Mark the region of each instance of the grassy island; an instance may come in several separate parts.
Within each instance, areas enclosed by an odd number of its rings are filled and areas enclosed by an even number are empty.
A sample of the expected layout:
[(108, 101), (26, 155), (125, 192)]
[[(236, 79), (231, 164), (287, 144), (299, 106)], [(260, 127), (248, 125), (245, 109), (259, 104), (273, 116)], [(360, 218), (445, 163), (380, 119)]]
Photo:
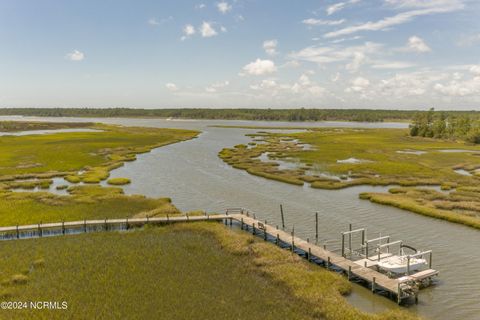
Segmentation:
[[(391, 205), (418, 213), (472, 226), (478, 228), (480, 224), (480, 193), (474, 188), (480, 181), (480, 147), (460, 141), (444, 140), (420, 137), (410, 137), (407, 129), (359, 129), (337, 128), (313, 128), (307, 131), (294, 133), (275, 133), (259, 132), (252, 135), (252, 143), (223, 149), (218, 155), (233, 167), (245, 170), (252, 174), (296, 185), (309, 184), (312, 188), (336, 189), (359, 185), (395, 185), (405, 187), (417, 187), (407, 191), (392, 190), (396, 194), (362, 194), (362, 198), (379, 203)], [(449, 194), (433, 190), (425, 193), (419, 186), (439, 186), (444, 190), (458, 189)]]

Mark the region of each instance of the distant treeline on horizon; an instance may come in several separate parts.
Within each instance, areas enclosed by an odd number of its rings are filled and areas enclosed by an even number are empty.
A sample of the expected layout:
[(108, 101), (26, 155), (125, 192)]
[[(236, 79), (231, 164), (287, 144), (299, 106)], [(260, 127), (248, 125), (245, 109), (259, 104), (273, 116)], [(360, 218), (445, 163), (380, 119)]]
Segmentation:
[[(145, 109), (123, 108), (0, 108), (0, 115), (38, 116), (51, 117), (148, 117), (194, 119), (251, 120), (280, 121), (337, 121), (379, 122), (393, 120), (413, 120), (418, 113), (429, 112), (427, 107), (425, 111), (405, 110), (348, 109), (308, 109), (304, 108), (298, 109), (214, 109), (192, 108), (170, 109)], [(476, 111), (436, 111), (436, 113), (442, 113), (449, 117), (462, 117), (467, 116), (475, 119), (480, 118), (480, 112)]]

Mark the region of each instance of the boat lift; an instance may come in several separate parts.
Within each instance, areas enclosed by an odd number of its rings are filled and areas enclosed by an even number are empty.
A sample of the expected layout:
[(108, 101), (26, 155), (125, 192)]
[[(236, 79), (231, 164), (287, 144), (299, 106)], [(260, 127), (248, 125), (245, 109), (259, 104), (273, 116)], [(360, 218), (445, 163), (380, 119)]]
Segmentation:
[[(349, 253), (349, 259), (354, 260), (357, 264), (366, 267), (379, 269), (389, 274), (389, 276), (396, 277), (403, 274), (411, 280), (423, 280), (426, 276), (430, 277), (438, 274), (438, 271), (432, 270), (432, 250), (422, 251), (418, 252), (415, 248), (405, 245), (403, 240), (391, 241), (390, 235), (382, 236), (367, 240), (365, 227), (352, 230), (352, 226), (350, 223), (349, 230), (341, 233), (341, 254), (345, 259)], [(388, 266), (383, 270), (381, 266), (386, 259), (393, 260), (397, 258), (405, 263), (405, 272), (397, 274), (388, 270)], [(412, 267), (417, 259), (423, 259), (428, 265), (428, 269), (425, 263), (426, 270), (412, 274)], [(352, 236), (356, 234), (360, 234), (360, 249), (353, 250)], [(414, 250), (413, 254), (406, 255), (403, 251), (404, 247)], [(360, 259), (356, 259), (351, 253), (357, 252)], [(398, 253), (391, 248), (395, 246), (399, 246)], [(416, 279), (414, 275), (418, 275), (420, 279)]]

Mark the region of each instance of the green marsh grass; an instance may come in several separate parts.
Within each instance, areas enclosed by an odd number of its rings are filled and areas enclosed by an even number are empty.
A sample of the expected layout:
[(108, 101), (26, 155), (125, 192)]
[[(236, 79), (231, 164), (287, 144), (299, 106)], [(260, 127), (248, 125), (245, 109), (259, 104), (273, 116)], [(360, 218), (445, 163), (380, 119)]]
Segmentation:
[(20, 192), (0, 191), (0, 225), (7, 226), (64, 221), (74, 221), (86, 219), (121, 218), (134, 216), (167, 214), (179, 214), (179, 212), (171, 202), (170, 198), (162, 198), (154, 199), (138, 195), (124, 195), (121, 188), (109, 188), (98, 186), (83, 185), (68, 188), (70, 195), (61, 196), (46, 192)]
[[(233, 231), (217, 223), (191, 223), (132, 230), (128, 232), (111, 232), (5, 242), (2, 249), (4, 259), (0, 261), (2, 281), (0, 289), (11, 300), (35, 300), (68, 301), (68, 309), (48, 311), (16, 310), (1, 310), (0, 316), (15, 319), (35, 318), (41, 319), (87, 318), (158, 319), (337, 319), (350, 320), (417, 319), (413, 314), (397, 309), (378, 315), (364, 313), (352, 307), (342, 296), (350, 291), (350, 283), (340, 275), (310, 264), (287, 251), (237, 230)], [(29, 269), (28, 282), (24, 284), (12, 284), (11, 277), (24, 268)], [(31, 267), (33, 262), (42, 258), (44, 262), (41, 267)]]
[[(120, 166), (126, 161), (133, 161), (136, 154), (148, 152), (154, 148), (194, 138), (199, 132), (190, 130), (150, 128), (130, 127), (85, 123), (82, 127), (101, 130), (97, 132), (68, 132), (39, 135), (15, 136), (0, 136), (0, 176), (4, 181), (17, 179), (26, 175), (36, 178), (46, 175), (51, 178), (57, 176), (65, 176), (68, 181), (74, 183), (82, 181), (89, 183), (97, 183), (108, 178), (109, 171)], [(78, 175), (77, 172), (84, 169), (87, 171), (82, 175)]]
[(111, 185), (126, 185), (131, 183), (131, 180), (127, 178), (117, 177), (119, 178), (111, 178), (107, 180), (107, 183)]

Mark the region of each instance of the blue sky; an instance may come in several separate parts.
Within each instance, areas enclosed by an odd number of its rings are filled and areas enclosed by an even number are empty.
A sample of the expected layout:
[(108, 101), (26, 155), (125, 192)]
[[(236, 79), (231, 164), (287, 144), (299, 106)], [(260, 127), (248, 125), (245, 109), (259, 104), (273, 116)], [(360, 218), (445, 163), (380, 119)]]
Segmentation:
[(229, 0), (225, 1), (81, 0), (0, 0), (0, 107), (135, 107), (150, 108), (181, 107), (360, 108), (425, 109), (431, 107), (438, 109), (480, 109), (480, 0), (334, 0), (330, 1), (290, 0)]

